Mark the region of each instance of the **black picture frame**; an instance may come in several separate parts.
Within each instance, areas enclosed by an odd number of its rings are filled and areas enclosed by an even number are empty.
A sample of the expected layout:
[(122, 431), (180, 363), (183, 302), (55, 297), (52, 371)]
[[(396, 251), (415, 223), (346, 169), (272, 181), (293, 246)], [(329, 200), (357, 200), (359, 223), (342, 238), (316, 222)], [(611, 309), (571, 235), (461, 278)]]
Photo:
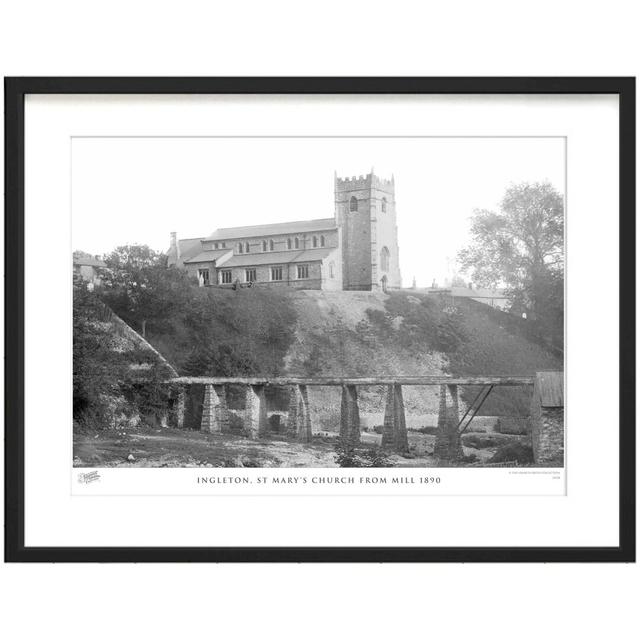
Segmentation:
[[(635, 143), (635, 78), (627, 77), (221, 77), (5, 77), (5, 486), (5, 562), (26, 562), (631, 562), (635, 561)], [(216, 547), (26, 547), (24, 539), (24, 320), (24, 162), (25, 146), (24, 107), (26, 94), (524, 94), (615, 94), (619, 97), (620, 281), (620, 354), (619, 545), (610, 547)]]

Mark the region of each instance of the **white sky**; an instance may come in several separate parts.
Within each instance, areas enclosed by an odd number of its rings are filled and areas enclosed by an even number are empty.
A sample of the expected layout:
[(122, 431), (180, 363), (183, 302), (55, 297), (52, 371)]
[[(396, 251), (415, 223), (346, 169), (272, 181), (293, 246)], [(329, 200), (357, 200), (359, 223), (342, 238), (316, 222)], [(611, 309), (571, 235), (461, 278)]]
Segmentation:
[(441, 283), (446, 275), (447, 258), (454, 260), (458, 250), (466, 243), (470, 217), (474, 208), (496, 209), (509, 183), (549, 180), (562, 195), (565, 183), (564, 138), (233, 138), (74, 138), (72, 152), (72, 220), (73, 248), (100, 255), (121, 244), (144, 243), (159, 251), (168, 249), (170, 231), (176, 231), (181, 238), (205, 236), (220, 227), (331, 217), (334, 212), (333, 178), (335, 169), (341, 177), (368, 173), (373, 165), (377, 174), (383, 177), (395, 176), (400, 262), (404, 286), (409, 286), (415, 275), (418, 286), (428, 286), (434, 277)]

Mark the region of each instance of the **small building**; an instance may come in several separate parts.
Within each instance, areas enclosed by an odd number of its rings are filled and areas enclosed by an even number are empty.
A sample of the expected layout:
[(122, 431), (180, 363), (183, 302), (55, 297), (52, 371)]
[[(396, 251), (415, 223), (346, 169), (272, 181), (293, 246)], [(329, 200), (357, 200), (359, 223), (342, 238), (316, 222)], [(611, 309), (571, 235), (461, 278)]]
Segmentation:
[(96, 257), (81, 251), (75, 251), (73, 254), (73, 269), (74, 275), (79, 275), (84, 281), (98, 287), (101, 284), (100, 269), (106, 267), (105, 263)]
[(373, 172), (358, 178), (334, 178), (335, 208), (333, 217), (301, 221), (221, 228), (205, 237), (181, 240), (172, 232), (168, 260), (169, 265), (186, 269), (203, 286), (282, 286), (306, 289), (345, 290), (384, 290), (401, 287), (395, 204), (395, 181), (378, 178)]

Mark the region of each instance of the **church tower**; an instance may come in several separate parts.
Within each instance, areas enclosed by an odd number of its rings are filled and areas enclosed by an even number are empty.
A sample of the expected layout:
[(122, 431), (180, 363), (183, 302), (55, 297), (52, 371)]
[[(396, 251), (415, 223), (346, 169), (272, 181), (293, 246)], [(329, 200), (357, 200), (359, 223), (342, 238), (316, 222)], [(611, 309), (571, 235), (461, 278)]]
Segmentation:
[(365, 176), (346, 178), (335, 177), (335, 220), (340, 232), (342, 255), (343, 290), (384, 290), (401, 287), (397, 233), (395, 194), (395, 182), (393, 177), (389, 180), (383, 179), (375, 175), (373, 170)]

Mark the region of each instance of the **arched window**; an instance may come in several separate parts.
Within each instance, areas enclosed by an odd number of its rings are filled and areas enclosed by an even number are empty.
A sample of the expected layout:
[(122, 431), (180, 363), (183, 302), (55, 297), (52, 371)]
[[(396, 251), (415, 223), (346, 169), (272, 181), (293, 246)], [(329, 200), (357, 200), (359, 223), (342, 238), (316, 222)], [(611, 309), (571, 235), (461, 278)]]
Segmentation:
[(291, 238), (288, 238), (287, 241), (287, 249), (291, 250), (292, 246), (292, 243)]
[(312, 245), (315, 249), (317, 246), (318, 241), (317, 236), (313, 236), (312, 241)]
[(323, 247), (325, 246), (325, 238), (322, 234), (320, 237), (320, 246)]
[(237, 246), (238, 252), (239, 253), (243, 253), (243, 245), (240, 241)]
[(272, 251), (274, 250), (274, 241), (271, 239), (269, 242), (269, 250)]
[(297, 236), (294, 240), (294, 243), (295, 249), (299, 249), (299, 239)]
[(389, 271), (390, 252), (386, 246), (381, 249), (380, 256), (380, 264), (381, 270), (385, 272)]
[(248, 242), (245, 245), (245, 252), (248, 253), (250, 252), (250, 246)]
[(386, 197), (383, 197), (382, 199), (381, 208), (382, 212), (386, 212), (387, 210), (387, 202)]
[(262, 251), (265, 252), (267, 251), (267, 242), (268, 241), (264, 240), (262, 242)]
[(357, 212), (358, 210), (358, 201), (356, 197), (352, 196), (350, 200), (350, 209), (349, 207), (350, 212)]
[(332, 262), (330, 262), (329, 267), (329, 276), (332, 280), (334, 277), (334, 263)]

